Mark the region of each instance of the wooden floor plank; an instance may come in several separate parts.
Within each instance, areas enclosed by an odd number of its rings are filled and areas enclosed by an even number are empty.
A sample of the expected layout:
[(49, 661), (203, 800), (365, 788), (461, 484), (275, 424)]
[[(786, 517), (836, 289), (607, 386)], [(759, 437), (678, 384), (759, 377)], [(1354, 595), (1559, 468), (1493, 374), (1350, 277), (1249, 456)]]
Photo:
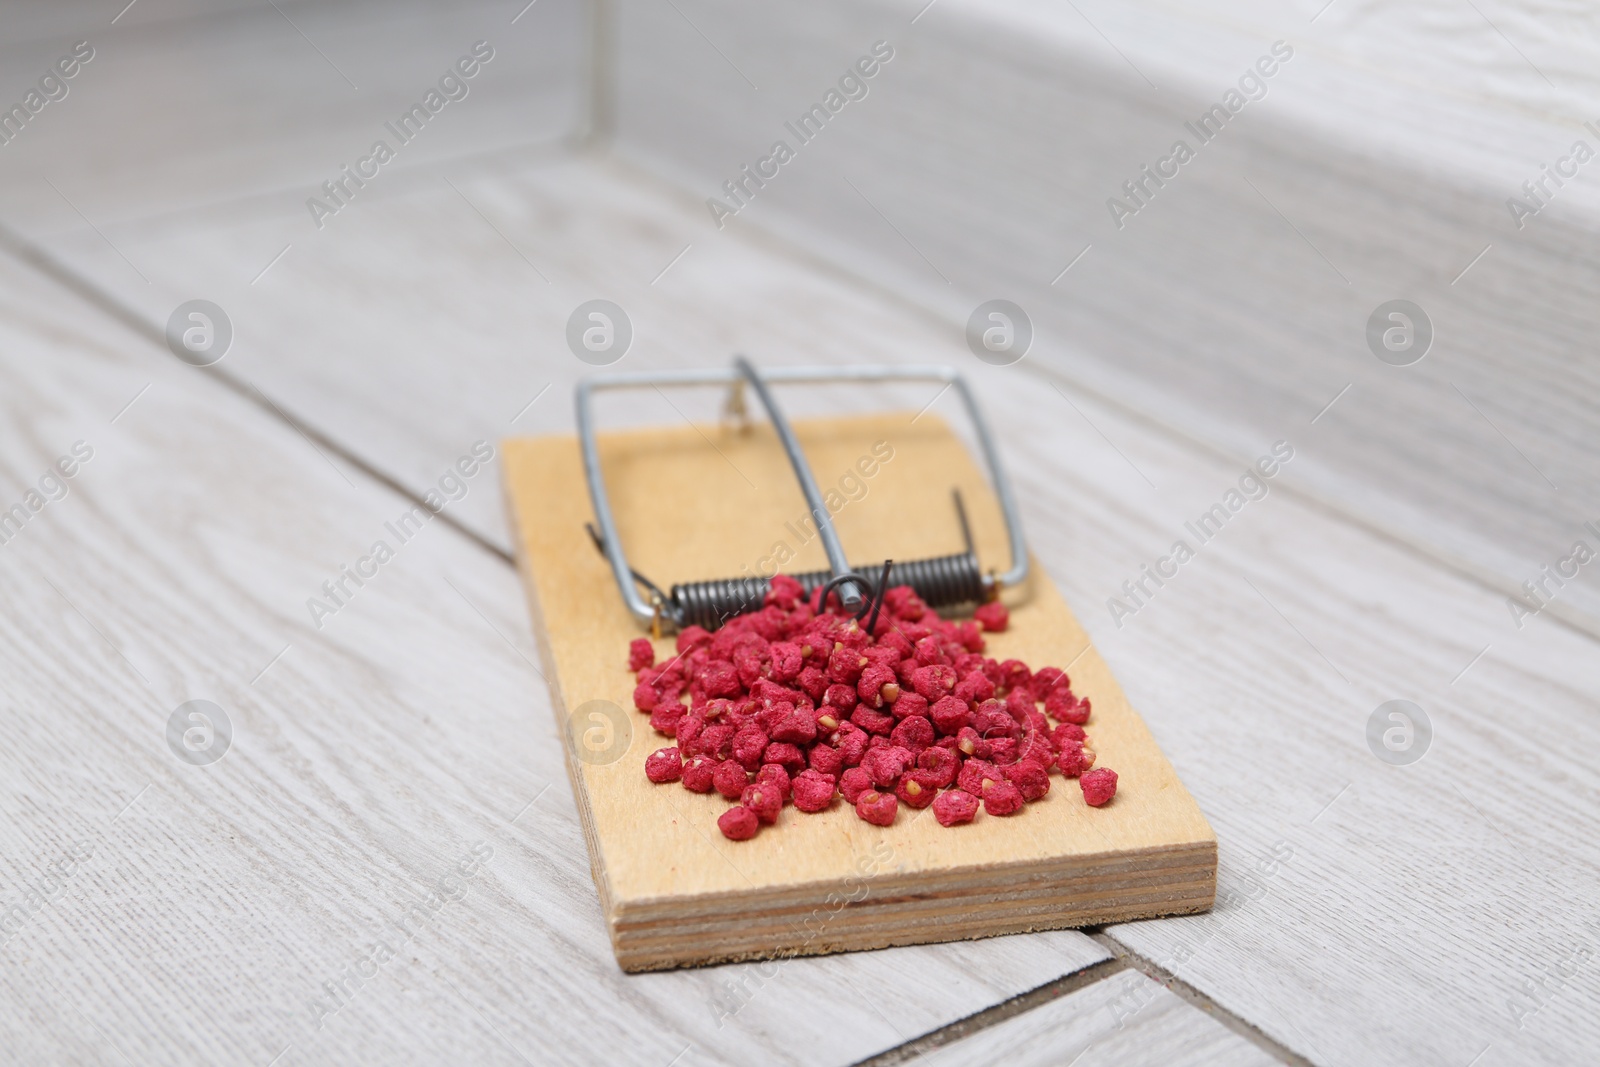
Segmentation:
[[(626, 978), (611, 958), (516, 575), (506, 562), (433, 519), (402, 541), (388, 529), (410, 506), (265, 413), (8, 259), (0, 259), (0, 360), (6, 380), (0, 424), (0, 499), (41, 505), (0, 547), (0, 650), (8, 738), (0, 750), (0, 903), (6, 926), (0, 953), (0, 1045), (15, 1062), (416, 1063), (435, 1062), (848, 1063), (1105, 957), (1104, 949), (1077, 932)], [(222, 706), (233, 731), (225, 756), (205, 766), (181, 762), (167, 735), (170, 715), (191, 699)], [(315, 627), (306, 602), (381, 539), (396, 553)], [(71, 480), (55, 481), (47, 470), (81, 441)], [(489, 475), (478, 474), (466, 499), (498, 492)], [(897, 981), (905, 972), (927, 976), (928, 989)]]
[[(1211, 916), (1118, 928), (1115, 935), (1298, 1052), (1319, 1062), (1351, 1063), (1396, 1056), (1459, 1065), (1478, 1055), (1557, 1063), (1594, 1052), (1600, 1037), (1580, 1012), (1595, 977), (1572, 963), (1596, 938), (1581, 890), (1596, 868), (1592, 717), (1600, 692), (1595, 642), (1544, 616), (1517, 631), (1497, 594), (1294, 493), (1302, 463), (1323, 446), (1323, 424), (1284, 422), (1277, 437), (1297, 450), (1262, 500), (1245, 504), (1218, 538), (1202, 545), (1184, 526), (1220, 502), (1273, 437), (1225, 461), (1033, 370), (981, 367), (943, 325), (748, 233), (695, 243), (694, 216), (701, 208), (604, 164), (583, 160), (502, 174), (487, 169), (463, 185), (552, 279), (546, 287), (496, 235), (477, 228), (448, 190), (395, 192), (265, 288), (249, 289), (246, 264), (280, 221), (256, 215), (120, 233), (159, 266), (153, 290), (115, 283), (115, 264), (74, 237), (51, 247), (159, 323), (176, 300), (204, 291), (237, 310), (241, 341), (222, 369), (258, 382), (284, 405), (421, 492), (463, 444), (486, 434), (570, 429), (570, 383), (587, 369), (564, 348), (565, 318), (580, 301), (602, 294), (628, 307), (639, 336), (620, 369), (708, 365), (736, 348), (770, 362), (966, 360), (1019, 484), (1031, 541), (1219, 833), (1221, 902)], [(1382, 764), (1366, 746), (1366, 721), (1381, 703), (1398, 697), (1423, 704), (1434, 721), (1433, 750), (1409, 768)], [(1197, 558), (1120, 620), (1106, 605), (1181, 538), (1196, 540)], [(632, 409), (610, 409), (609, 424), (715, 417), (715, 401), (650, 399)], [(498, 500), (474, 492), (457, 513), (487, 537), (506, 543)], [(806, 401), (842, 411), (902, 403), (899, 396), (827, 393)]]

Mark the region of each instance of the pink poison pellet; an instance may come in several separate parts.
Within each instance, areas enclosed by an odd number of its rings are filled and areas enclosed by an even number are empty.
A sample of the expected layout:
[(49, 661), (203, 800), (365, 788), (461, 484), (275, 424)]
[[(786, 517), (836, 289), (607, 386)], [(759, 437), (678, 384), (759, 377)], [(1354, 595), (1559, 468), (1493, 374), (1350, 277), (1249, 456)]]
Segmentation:
[(749, 809), (741, 805), (731, 808), (721, 815), (717, 820), (720, 831), (728, 838), (737, 841), (747, 840), (754, 837), (760, 828), (759, 817)]
[(1006, 606), (998, 601), (992, 601), (979, 606), (974, 613), (974, 617), (986, 632), (1001, 632), (1007, 629), (1009, 621), (1009, 612)]
[(690, 625), (677, 635), (674, 656), (658, 667), (655, 643), (643, 637), (630, 640), (626, 662), (634, 676), (633, 701), (653, 731), (676, 744), (648, 752), (643, 761), (647, 780), (701, 794), (718, 793), (732, 804), (716, 821), (729, 840), (747, 840), (777, 821), (788, 802), (804, 815), (826, 814), (841, 794), (860, 819), (877, 826), (893, 826), (899, 806), (932, 809), (941, 827), (972, 822), (980, 806), (994, 816), (1020, 816), (1030, 803), (1048, 802), (1051, 772), (1077, 777), (1087, 805), (1100, 808), (1116, 794), (1116, 772), (1097, 767), (1085, 728), (1094, 713), (1089, 698), (1075, 692), (1065, 671), (985, 655), (986, 637), (1009, 631), (1009, 611), (998, 601), (980, 605), (964, 623), (941, 619), (907, 586), (889, 588), (871, 634), (833, 599), (821, 609), (798, 582), (780, 575), (772, 580), (760, 609), (727, 620), (715, 633)]
[(682, 776), (683, 766), (677, 747), (661, 748), (647, 757), (645, 765), (646, 774), (650, 781), (658, 784), (676, 781)]
[(1022, 808), (1025, 802), (1023, 795), (1016, 785), (1008, 781), (1002, 781), (993, 785), (984, 795), (983, 799), (985, 811), (993, 816), (1007, 816), (1015, 813)]
[(933, 808), (936, 820), (943, 826), (948, 827), (973, 821), (980, 804), (976, 797), (960, 789), (949, 789), (939, 794), (934, 801)]
[(873, 780), (867, 772), (859, 767), (849, 769), (844, 772), (840, 782), (840, 792), (848, 803), (854, 804), (862, 793), (873, 790)]
[(855, 804), (856, 813), (861, 819), (875, 825), (887, 827), (893, 824), (898, 808), (898, 802), (895, 795), (868, 790), (860, 795)]
[(1116, 793), (1118, 776), (1115, 771), (1103, 767), (1086, 771), (1079, 780), (1086, 803), (1093, 807), (1101, 807), (1110, 801)]

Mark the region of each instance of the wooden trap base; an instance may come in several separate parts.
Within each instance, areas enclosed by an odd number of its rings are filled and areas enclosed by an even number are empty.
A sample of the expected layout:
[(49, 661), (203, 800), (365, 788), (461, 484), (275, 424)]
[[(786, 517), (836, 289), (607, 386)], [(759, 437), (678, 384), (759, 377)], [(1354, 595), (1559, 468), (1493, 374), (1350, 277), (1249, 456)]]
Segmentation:
[[(1048, 577), (1035, 566), (1031, 590), (1010, 591), (1011, 627), (989, 638), (987, 655), (1070, 668), (1074, 689), (1094, 703), (1088, 730), (1101, 764), (1119, 772), (1118, 795), (1103, 809), (1088, 808), (1075, 781), (1052, 776), (1049, 796), (1007, 819), (986, 815), (951, 830), (903, 806), (893, 827), (869, 826), (839, 799), (831, 811), (809, 816), (787, 806), (777, 823), (746, 843), (726, 840), (715, 824), (727, 801), (646, 780), (642, 764), (649, 753), (668, 744), (632, 706), (626, 644), (642, 632), (624, 609), (610, 570), (583, 530), (593, 516), (574, 437), (506, 440), (503, 455), (518, 555), (564, 738), (569, 714), (592, 700), (609, 701), (625, 712), (632, 739), (612, 762), (599, 762), (568, 739), (568, 765), (616, 958), (624, 970), (639, 971), (734, 960), (864, 949), (1086, 925), (1206, 910), (1215, 896), (1216, 837)], [(601, 435), (600, 448), (617, 523), (633, 567), (661, 585), (781, 568), (790, 573), (827, 566), (798, 488), (771, 429), (762, 423), (745, 432), (684, 427)], [(981, 562), (1002, 569), (1007, 558), (1003, 521), (991, 490), (960, 441), (935, 415), (890, 414), (795, 423), (822, 490), (838, 492), (835, 522), (853, 563), (943, 555), (962, 548), (950, 490), (962, 489)], [(657, 642), (659, 662), (674, 652), (670, 635)]]

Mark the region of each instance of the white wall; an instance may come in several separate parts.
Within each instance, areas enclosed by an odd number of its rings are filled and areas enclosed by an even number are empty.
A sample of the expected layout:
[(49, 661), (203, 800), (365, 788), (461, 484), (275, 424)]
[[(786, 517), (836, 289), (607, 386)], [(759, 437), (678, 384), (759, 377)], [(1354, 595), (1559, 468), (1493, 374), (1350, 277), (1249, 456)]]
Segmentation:
[(587, 12), (580, 0), (541, 0), (513, 25), (519, 6), (475, 0), (460, 4), (348, 2), (270, 4), (256, 2), (164, 4), (141, 0), (113, 23), (121, 4), (12, 4), (0, 18), (0, 106), (16, 103), (75, 41), (87, 40), (96, 56), (70, 83), (66, 98), (46, 105), (14, 141), (0, 145), (0, 218), (35, 237), (83, 226), (79, 211), (101, 228), (157, 214), (188, 212), (212, 203), (283, 193), (290, 207), (372, 147), (384, 124), (418, 100), (478, 39), (490, 42), (496, 56), (474, 80), (466, 98), (452, 105), (395, 160), (398, 168), (529, 145), (562, 143), (577, 135), (585, 119), (587, 79)]

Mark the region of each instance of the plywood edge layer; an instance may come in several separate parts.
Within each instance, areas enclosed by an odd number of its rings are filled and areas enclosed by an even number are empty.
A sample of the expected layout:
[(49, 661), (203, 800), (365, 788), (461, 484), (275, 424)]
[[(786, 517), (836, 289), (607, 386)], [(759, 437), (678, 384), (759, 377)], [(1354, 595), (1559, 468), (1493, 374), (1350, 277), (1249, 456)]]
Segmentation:
[(1119, 862), (1121, 877), (1077, 865), (1038, 885), (1019, 885), (1017, 879), (993, 871), (990, 878), (968, 878), (962, 891), (933, 887), (919, 877), (916, 892), (874, 884), (860, 901), (844, 901), (837, 891), (758, 906), (743, 898), (728, 898), (720, 911), (679, 908), (627, 909), (626, 918), (614, 915), (610, 933), (620, 966), (631, 971), (859, 950), (1085, 926), (1203, 912), (1213, 906), (1216, 886), (1216, 844), (1203, 842), (1191, 848), (1160, 851), (1150, 856), (1152, 867), (1134, 870)]
[[(877, 901), (937, 896), (949, 898), (972, 894), (1026, 895), (1059, 892), (1077, 886), (1105, 888), (1126, 882), (1144, 884), (1203, 870), (1214, 882), (1218, 849), (1213, 839), (1135, 852), (1105, 853), (1008, 865), (1000, 862), (980, 868), (952, 868), (946, 871), (880, 875), (861, 879), (869, 900)], [(764, 914), (787, 908), (809, 909), (840, 888), (839, 882), (830, 880), (766, 891), (750, 890), (734, 893), (666, 897), (620, 904), (614, 918), (620, 923), (639, 923), (662, 919), (758, 911)]]
[(613, 937), (613, 946), (620, 968), (631, 973), (692, 966), (859, 951), (1065, 929), (1143, 919), (1202, 913), (1213, 904), (1211, 892), (1191, 899), (1167, 901), (1158, 907), (1146, 901), (1101, 905), (1046, 914), (987, 913), (969, 922), (930, 923), (923, 917), (900, 923), (885, 922), (870, 930), (823, 929), (816, 937), (795, 937), (791, 929), (783, 939), (778, 931), (763, 930), (757, 935), (736, 940), (706, 936), (691, 945), (661, 946), (636, 943), (625, 937)]
[(1215, 893), (1208, 872), (1199, 869), (1158, 882), (1118, 886), (1096, 893), (1005, 895), (995, 892), (963, 896), (852, 903), (837, 897), (835, 908), (822, 903), (809, 908), (773, 913), (729, 914), (710, 918), (641, 924), (619, 924), (613, 929), (617, 938), (638, 943), (655, 940), (664, 946), (674, 939), (701, 941), (708, 939), (736, 940), (769, 935), (774, 930), (792, 932), (819, 921), (832, 929), (866, 928), (887, 922), (936, 922), (941, 924), (985, 921), (990, 915), (1050, 915), (1083, 912), (1105, 907), (1163, 906), (1194, 902), (1209, 902)]

